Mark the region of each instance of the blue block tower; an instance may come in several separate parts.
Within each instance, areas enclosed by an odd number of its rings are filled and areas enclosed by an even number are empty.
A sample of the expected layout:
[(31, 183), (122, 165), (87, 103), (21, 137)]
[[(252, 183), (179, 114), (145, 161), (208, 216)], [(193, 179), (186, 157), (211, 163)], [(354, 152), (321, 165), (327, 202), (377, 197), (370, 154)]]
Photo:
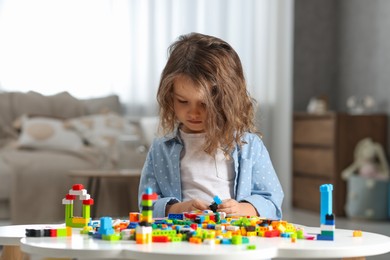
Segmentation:
[(332, 213), (332, 197), (333, 185), (331, 184), (324, 184), (320, 186), (320, 191), (321, 195), (320, 200), (321, 198), (320, 205), (320, 224), (325, 224), (325, 216), (327, 215), (331, 215)]
[(334, 240), (335, 222), (335, 218), (333, 213), (332, 212), (332, 197), (333, 185), (331, 184), (324, 184), (320, 186), (321, 199), (320, 204), (321, 202), (320, 209), (320, 224), (321, 234), (317, 234), (317, 240)]

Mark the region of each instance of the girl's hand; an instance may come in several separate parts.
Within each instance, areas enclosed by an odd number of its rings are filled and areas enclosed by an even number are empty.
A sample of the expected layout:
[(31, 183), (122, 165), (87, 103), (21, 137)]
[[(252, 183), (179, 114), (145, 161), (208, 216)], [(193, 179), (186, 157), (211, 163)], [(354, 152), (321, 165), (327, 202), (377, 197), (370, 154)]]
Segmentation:
[(168, 215), (170, 213), (174, 213), (179, 214), (184, 212), (188, 212), (196, 210), (204, 210), (209, 209), (209, 205), (210, 203), (197, 199), (193, 199), (195, 200), (192, 200), (184, 202), (176, 203), (172, 205), (167, 205), (166, 210), (166, 215)]
[(218, 207), (217, 211), (220, 212), (224, 212), (227, 214), (247, 215), (248, 216), (257, 216), (258, 214), (255, 208), (250, 203), (246, 202), (239, 202), (233, 199), (227, 199), (222, 202)]

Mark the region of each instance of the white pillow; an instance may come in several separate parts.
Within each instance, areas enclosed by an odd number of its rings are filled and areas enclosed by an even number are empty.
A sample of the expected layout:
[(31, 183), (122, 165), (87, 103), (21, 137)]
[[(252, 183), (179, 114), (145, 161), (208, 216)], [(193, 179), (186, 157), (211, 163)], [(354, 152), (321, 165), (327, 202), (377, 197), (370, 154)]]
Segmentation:
[(106, 114), (99, 114), (86, 116), (68, 120), (68, 124), (74, 129), (79, 132), (82, 137), (92, 145), (103, 148), (106, 147), (114, 147), (118, 139), (121, 135), (130, 134), (135, 134), (136, 130), (135, 126), (130, 123), (123, 117), (114, 113), (108, 113)]
[(49, 149), (69, 151), (76, 151), (80, 150), (83, 146), (83, 142), (79, 135), (74, 131), (70, 129), (66, 128), (63, 121), (58, 119), (41, 117), (32, 117), (34, 118), (22, 117), (22, 124), (21, 133), (18, 141), (19, 147), (31, 148), (38, 149)]

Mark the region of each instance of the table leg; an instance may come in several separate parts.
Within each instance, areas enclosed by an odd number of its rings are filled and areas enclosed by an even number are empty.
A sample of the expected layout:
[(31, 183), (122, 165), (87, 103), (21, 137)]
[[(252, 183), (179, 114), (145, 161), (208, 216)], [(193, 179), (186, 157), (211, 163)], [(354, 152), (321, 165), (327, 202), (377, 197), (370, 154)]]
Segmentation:
[(92, 208), (92, 217), (94, 217), (96, 218), (97, 207), (98, 203), (98, 198), (100, 191), (100, 181), (101, 181), (99, 177), (96, 177), (95, 182), (95, 186), (93, 198), (95, 202)]
[(0, 258), (0, 260), (28, 260), (30, 259), (29, 256), (25, 254), (21, 251), (19, 246), (3, 246), (2, 252)]
[(98, 177), (89, 177), (88, 180), (87, 189), (90, 194), (92, 199), (94, 199), (95, 202), (91, 209), (91, 216), (92, 218), (96, 218), (97, 207), (98, 197), (100, 190), (100, 178)]

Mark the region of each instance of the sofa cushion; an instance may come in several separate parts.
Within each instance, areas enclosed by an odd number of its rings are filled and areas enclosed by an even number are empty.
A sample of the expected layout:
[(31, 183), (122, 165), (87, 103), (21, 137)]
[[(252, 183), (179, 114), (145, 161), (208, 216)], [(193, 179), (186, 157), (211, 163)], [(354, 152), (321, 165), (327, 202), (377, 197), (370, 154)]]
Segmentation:
[(30, 118), (26, 116), (22, 118), (22, 122), (21, 133), (18, 142), (19, 147), (26, 148), (43, 149), (47, 149), (67, 151), (78, 151), (83, 148), (83, 142), (80, 136), (76, 132), (72, 130), (67, 128), (62, 120), (52, 118), (38, 117)]
[(95, 114), (99, 114), (109, 112), (113, 112), (118, 114), (122, 114), (122, 108), (119, 99), (120, 98), (116, 95), (110, 95), (110, 96), (98, 98), (94, 98), (81, 100), (83, 102), (85, 109), (86, 114), (88, 115)]
[(11, 113), (14, 120), (24, 114), (38, 115), (43, 116), (51, 116), (51, 107), (50, 100), (45, 96), (33, 91), (30, 91), (26, 93), (17, 92), (13, 92), (11, 98), (11, 109), (10, 114)]
[(81, 116), (85, 114), (85, 108), (82, 102), (68, 93), (69, 92), (63, 92), (50, 96), (46, 96), (49, 100), (51, 108), (51, 116), (57, 117), (60, 118), (70, 118), (77, 117)]
[(0, 152), (0, 200), (7, 200), (10, 198), (11, 188), (12, 187), (11, 182), (12, 174), (11, 176), (12, 170), (12, 165), (10, 165), (8, 161), (3, 152)]
[(90, 144), (97, 147), (112, 147), (116, 145), (116, 141), (121, 135), (130, 134), (136, 134), (137, 129), (134, 125), (127, 121), (124, 117), (114, 113), (106, 113), (102, 114), (90, 115), (78, 118), (71, 119), (67, 121), (69, 126), (79, 132), (82, 137)]
[(0, 147), (3, 147), (7, 141), (10, 137), (14, 137), (15, 138), (17, 134), (14, 129), (12, 129), (13, 116), (12, 113), (11, 99), (12, 93), (6, 92), (4, 93), (0, 93)]

